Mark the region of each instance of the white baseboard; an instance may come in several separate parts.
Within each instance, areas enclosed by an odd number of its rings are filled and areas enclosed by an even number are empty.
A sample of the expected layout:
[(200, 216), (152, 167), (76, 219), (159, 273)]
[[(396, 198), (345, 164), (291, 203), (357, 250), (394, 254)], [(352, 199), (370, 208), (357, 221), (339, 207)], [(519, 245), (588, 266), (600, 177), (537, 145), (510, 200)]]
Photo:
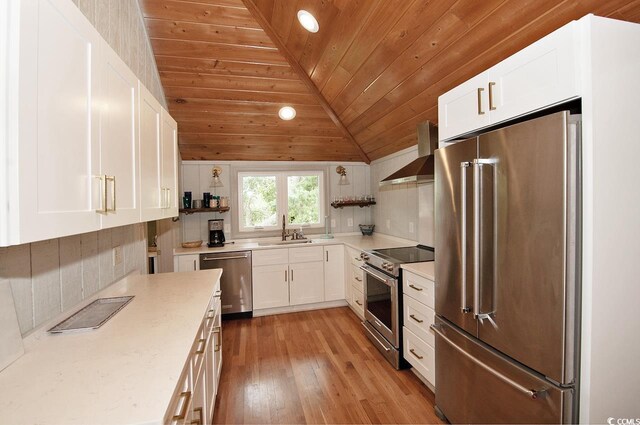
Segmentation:
[(256, 310), (253, 311), (253, 317), (257, 317), (271, 315), (289, 313), (304, 311), (314, 310), (347, 306), (347, 302), (343, 299), (344, 300), (338, 300), (326, 302), (307, 304), (272, 308)]

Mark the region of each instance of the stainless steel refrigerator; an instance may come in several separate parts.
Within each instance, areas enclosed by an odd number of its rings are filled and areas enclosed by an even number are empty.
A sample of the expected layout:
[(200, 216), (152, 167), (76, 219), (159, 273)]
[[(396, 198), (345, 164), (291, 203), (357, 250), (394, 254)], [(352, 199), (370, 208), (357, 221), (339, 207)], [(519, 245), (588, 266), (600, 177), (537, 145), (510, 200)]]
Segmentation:
[(580, 278), (578, 270), (580, 211), (579, 186), (579, 116), (562, 111), (486, 133), (437, 150), (435, 175), (436, 245), (435, 283), (436, 321), (432, 327), (436, 335), (436, 407), (451, 423), (571, 423), (577, 420), (578, 360), (578, 296)]

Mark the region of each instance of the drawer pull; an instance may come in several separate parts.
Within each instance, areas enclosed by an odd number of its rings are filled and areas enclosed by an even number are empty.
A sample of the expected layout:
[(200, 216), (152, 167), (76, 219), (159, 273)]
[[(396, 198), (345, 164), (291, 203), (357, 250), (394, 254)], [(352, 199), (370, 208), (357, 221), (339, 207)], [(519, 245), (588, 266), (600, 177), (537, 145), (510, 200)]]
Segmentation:
[(411, 318), (415, 321), (419, 323), (423, 323), (425, 321), (420, 319), (419, 319), (414, 316), (416, 315), (411, 314), (410, 317)]
[(361, 262), (362, 260), (362, 259), (358, 257), (354, 257), (355, 260)]
[(484, 88), (478, 88), (477, 91), (477, 96), (478, 106), (477, 104), (478, 110), (478, 115), (484, 115), (485, 113), (482, 109), (482, 93), (484, 90)]
[(191, 396), (191, 392), (189, 391), (185, 391), (187, 392), (181, 392), (180, 397), (184, 399), (184, 401), (179, 413), (178, 414), (173, 416), (172, 420), (176, 421), (177, 420), (183, 420), (186, 416), (188, 406), (189, 407)]
[(222, 292), (223, 291), (219, 290), (214, 293), (214, 297), (217, 298), (221, 297)]
[(359, 282), (362, 282), (362, 278), (356, 277), (355, 276), (355, 280)]
[(424, 357), (417, 354), (414, 350), (415, 349), (411, 349), (409, 350), (411, 354), (417, 358), (417, 359), (422, 360)]
[(423, 288), (418, 287), (413, 285), (414, 284), (409, 284), (408, 286), (417, 291), (423, 291)]
[(214, 329), (214, 333), (217, 334), (216, 343), (214, 349), (215, 352), (221, 351), (220, 350), (221, 343), (220, 345), (221, 337), (221, 328), (220, 326), (216, 326)]
[(198, 418), (191, 421), (191, 424), (194, 425), (203, 425), (203, 409), (202, 407), (198, 407), (200, 408), (193, 409), (193, 412), (198, 414)]
[(201, 338), (200, 340), (199, 338), (199, 346), (198, 350), (195, 351), (195, 354), (203, 354), (205, 350), (206, 340)]
[(360, 306), (364, 306), (363, 305), (359, 300), (355, 300), (356, 304)]
[(496, 108), (493, 103), (493, 87), (497, 84), (494, 82), (489, 82), (488, 88), (489, 94), (489, 109), (491, 110), (495, 110)]

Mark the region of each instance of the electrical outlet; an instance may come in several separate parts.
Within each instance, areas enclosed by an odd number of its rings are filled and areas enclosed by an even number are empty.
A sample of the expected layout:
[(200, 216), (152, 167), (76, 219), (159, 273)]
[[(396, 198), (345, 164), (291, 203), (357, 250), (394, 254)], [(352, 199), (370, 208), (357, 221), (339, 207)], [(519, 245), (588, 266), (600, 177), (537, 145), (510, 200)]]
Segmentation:
[(353, 227), (353, 218), (348, 218), (347, 223), (347, 227)]
[(228, 234), (232, 233), (230, 231), (230, 224), (224, 224), (224, 232)]
[(413, 234), (414, 232), (414, 224), (413, 222), (409, 222), (409, 233)]
[(121, 264), (123, 260), (123, 255), (122, 246), (117, 246), (112, 249), (113, 254), (113, 266), (115, 266)]
[(389, 229), (390, 229), (391, 225), (391, 221), (390, 219), (386, 219), (386, 228)]
[(331, 227), (334, 228), (336, 227), (336, 221), (335, 219), (331, 219)]

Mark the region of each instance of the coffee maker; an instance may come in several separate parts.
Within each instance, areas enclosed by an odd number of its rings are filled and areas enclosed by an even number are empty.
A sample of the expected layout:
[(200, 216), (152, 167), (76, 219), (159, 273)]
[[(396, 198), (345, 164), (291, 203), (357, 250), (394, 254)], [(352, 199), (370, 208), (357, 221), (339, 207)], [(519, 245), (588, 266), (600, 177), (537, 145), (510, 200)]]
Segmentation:
[(223, 232), (224, 224), (224, 219), (212, 219), (208, 221), (209, 235), (209, 240), (208, 247), (223, 247), (225, 242), (225, 237)]

